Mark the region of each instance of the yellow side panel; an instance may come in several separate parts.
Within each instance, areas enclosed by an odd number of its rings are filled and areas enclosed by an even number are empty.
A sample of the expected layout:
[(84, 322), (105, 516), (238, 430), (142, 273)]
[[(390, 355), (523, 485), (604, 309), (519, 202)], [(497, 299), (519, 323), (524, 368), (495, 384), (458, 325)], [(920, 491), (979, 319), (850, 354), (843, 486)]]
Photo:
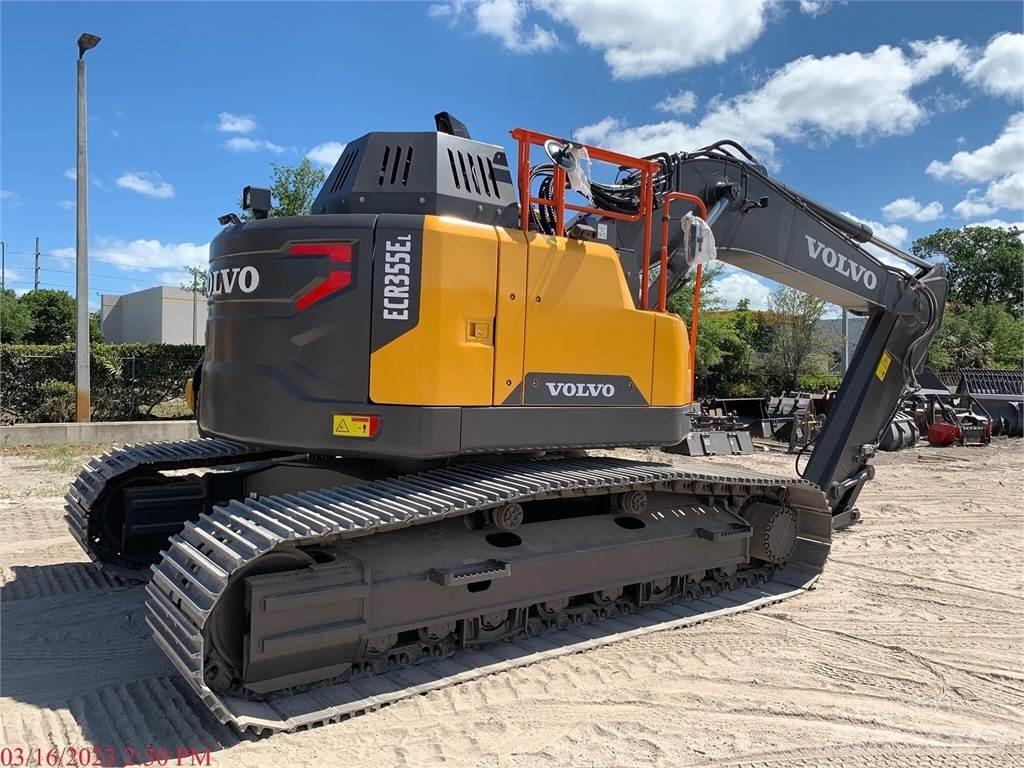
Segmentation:
[(495, 227), (427, 215), (424, 219), (419, 319), (416, 327), (371, 354), (370, 397), (374, 403), (389, 404), (471, 406), (491, 405), (493, 396), (492, 384), (494, 365), (493, 342), (497, 277), (498, 242)]
[(692, 372), (689, 365), (689, 340), (684, 322), (676, 315), (658, 313), (655, 320), (655, 333), (652, 406), (679, 406), (687, 404), (692, 401)]
[(502, 405), (521, 383), (523, 374), (524, 341), (527, 307), (527, 255), (528, 251), (526, 237), (521, 230), (498, 228), (498, 281), (495, 347), (493, 405)]
[(526, 373), (604, 374), (629, 376), (647, 401), (651, 402), (655, 313), (635, 310), (616, 252), (606, 244), (563, 239), (531, 233), (529, 237), (528, 299), (524, 369)]

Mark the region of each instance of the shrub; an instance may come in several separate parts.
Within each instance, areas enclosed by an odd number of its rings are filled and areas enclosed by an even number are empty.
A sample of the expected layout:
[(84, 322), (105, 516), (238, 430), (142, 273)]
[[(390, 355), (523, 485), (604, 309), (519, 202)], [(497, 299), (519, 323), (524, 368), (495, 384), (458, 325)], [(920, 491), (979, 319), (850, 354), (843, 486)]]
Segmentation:
[(43, 383), (41, 389), (42, 398), (34, 414), (33, 422), (64, 422), (72, 420), (75, 416), (76, 404), (76, 388), (74, 384), (64, 381), (50, 380)]
[[(204, 347), (188, 345), (141, 344), (93, 344), (91, 348), (91, 417), (96, 420), (126, 420), (149, 417), (157, 405), (182, 395), (185, 382), (191, 375)], [(4, 345), (0, 351), (0, 418), (5, 423), (39, 420), (45, 407), (48, 420), (55, 420), (53, 409), (60, 409), (60, 391), (55, 384), (69, 385), (74, 393), (75, 358), (73, 345)]]

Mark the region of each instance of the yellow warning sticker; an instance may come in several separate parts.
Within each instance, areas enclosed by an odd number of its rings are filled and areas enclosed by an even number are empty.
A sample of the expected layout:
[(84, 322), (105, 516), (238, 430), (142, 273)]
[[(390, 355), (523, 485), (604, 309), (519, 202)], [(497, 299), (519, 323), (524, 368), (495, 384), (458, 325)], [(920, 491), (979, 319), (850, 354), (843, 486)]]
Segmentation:
[(380, 417), (375, 416), (340, 414), (333, 414), (332, 432), (333, 436), (364, 438), (371, 438), (375, 436), (379, 427)]
[(883, 354), (876, 368), (875, 375), (879, 380), (884, 382), (886, 376), (892, 359), (891, 354), (886, 351)]

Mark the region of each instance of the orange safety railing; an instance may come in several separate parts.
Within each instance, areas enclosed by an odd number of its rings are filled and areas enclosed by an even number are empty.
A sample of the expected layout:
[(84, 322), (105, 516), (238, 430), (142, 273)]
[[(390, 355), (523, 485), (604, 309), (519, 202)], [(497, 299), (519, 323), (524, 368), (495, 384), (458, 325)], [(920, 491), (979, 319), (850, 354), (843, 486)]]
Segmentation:
[[(637, 214), (629, 214), (588, 206), (565, 203), (565, 170), (555, 163), (553, 173), (553, 198), (541, 198), (532, 194), (530, 179), (531, 164), (530, 153), (532, 146), (541, 146), (550, 139), (567, 145), (564, 139), (516, 127), (510, 133), (518, 143), (518, 176), (521, 230), (529, 232), (531, 203), (555, 207), (555, 235), (564, 236), (565, 211), (571, 211), (592, 214), (629, 222), (644, 220), (644, 231), (640, 294), (640, 307), (647, 308), (650, 279), (650, 258), (652, 237), (654, 198), (654, 177), (660, 166), (658, 162), (629, 156), (588, 145), (582, 145), (592, 160), (611, 163), (641, 172), (640, 203)], [(693, 203), (702, 218), (707, 219), (706, 205), (701, 198), (687, 193), (669, 192), (663, 197), (663, 209), (658, 284), (658, 311), (665, 312), (667, 303), (667, 277), (670, 209), (672, 201), (683, 200)], [(695, 274), (694, 296), (690, 328), (690, 365), (695, 393), (695, 361), (703, 265), (698, 263)]]
[[(530, 207), (532, 203), (555, 207), (555, 235), (564, 237), (564, 220), (566, 211), (570, 211), (598, 215), (619, 220), (634, 222), (643, 219), (644, 227), (640, 306), (647, 307), (653, 220), (653, 186), (655, 174), (660, 167), (658, 162), (628, 156), (588, 145), (573, 144), (585, 147), (591, 160), (615, 164), (623, 168), (635, 169), (641, 172), (639, 211), (634, 215), (588, 206), (572, 204), (565, 201), (565, 170), (554, 163), (553, 198), (543, 198), (532, 195), (530, 183), (530, 152), (532, 145), (540, 146), (551, 139), (567, 145), (564, 139), (516, 127), (510, 133), (518, 143), (518, 175), (521, 227), (525, 233), (529, 230)], [(666, 276), (663, 270), (660, 276), (660, 292), (659, 311), (665, 311), (664, 297)]]
[[(659, 294), (659, 306), (664, 309), (667, 299), (667, 282), (665, 278), (667, 270), (670, 215), (671, 203), (676, 200), (684, 200), (692, 203), (697, 209), (702, 219), (707, 219), (707, 210), (704, 201), (700, 198), (694, 195), (678, 192), (669, 192), (664, 196), (661, 235)], [(703, 265), (699, 263), (696, 267), (690, 329), (690, 361), (691, 372), (694, 378), (692, 390), (695, 394), (695, 362)]]

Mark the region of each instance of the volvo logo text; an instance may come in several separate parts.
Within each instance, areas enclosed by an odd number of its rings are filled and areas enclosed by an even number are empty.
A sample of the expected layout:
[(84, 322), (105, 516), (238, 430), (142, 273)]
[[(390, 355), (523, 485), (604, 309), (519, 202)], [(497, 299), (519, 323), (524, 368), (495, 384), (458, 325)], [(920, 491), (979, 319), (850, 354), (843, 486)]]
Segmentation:
[(552, 396), (591, 398), (603, 397), (610, 398), (615, 395), (615, 386), (609, 383), (600, 384), (594, 383), (552, 382), (547, 382), (546, 386)]
[(864, 285), (867, 289), (872, 290), (877, 286), (877, 277), (875, 273), (831, 248), (817, 241), (809, 235), (805, 235), (807, 242), (810, 259), (820, 259), (824, 265), (836, 271), (840, 274)]
[(209, 273), (207, 284), (207, 294), (211, 296), (230, 294), (236, 289), (245, 294), (251, 294), (258, 288), (260, 280), (259, 271), (253, 266), (240, 267), (213, 270)]

